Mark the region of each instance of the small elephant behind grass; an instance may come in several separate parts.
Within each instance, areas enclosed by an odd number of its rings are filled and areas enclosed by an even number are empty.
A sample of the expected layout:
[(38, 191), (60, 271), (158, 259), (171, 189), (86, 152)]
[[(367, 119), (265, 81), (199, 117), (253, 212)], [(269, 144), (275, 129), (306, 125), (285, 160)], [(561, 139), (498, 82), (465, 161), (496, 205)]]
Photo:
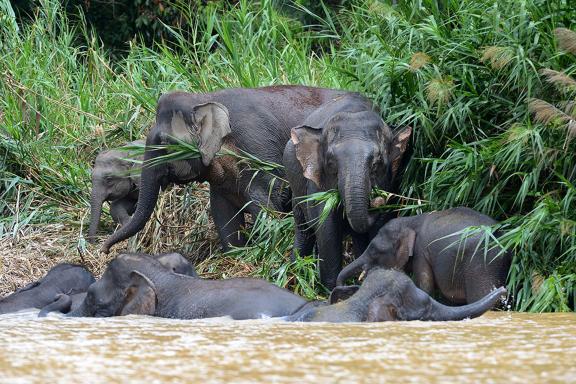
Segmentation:
[[(330, 299), (331, 305), (321, 306), (298, 312), (286, 319), (290, 321), (313, 322), (373, 322), (407, 320), (440, 321), (451, 321), (477, 317), (489, 310), (506, 294), (506, 289), (502, 287), (498, 288), (476, 302), (458, 307), (446, 306), (436, 301), (425, 292), (415, 286), (411, 279), (402, 272), (392, 269), (374, 268), (368, 274), (361, 286), (352, 286), (336, 287), (333, 291)], [(337, 303), (338, 298), (351, 296)]]
[(114, 221), (119, 224), (124, 225), (129, 221), (130, 217), (135, 211), (138, 199), (140, 180), (140, 164), (126, 159), (142, 160), (143, 156), (134, 157), (129, 151), (125, 150), (127, 147), (144, 146), (145, 142), (141, 140), (137, 140), (118, 149), (112, 149), (100, 152), (96, 158), (92, 172), (92, 187), (90, 203), (91, 211), (90, 225), (88, 233), (88, 240), (94, 241), (100, 220), (103, 203), (106, 201), (110, 203), (110, 213)]
[(416, 285), (430, 295), (437, 288), (445, 299), (454, 304), (472, 303), (482, 298), (496, 288), (505, 285), (511, 262), (511, 254), (496, 246), (492, 247), (484, 254), (485, 249), (481, 233), (466, 232), (468, 227), (491, 226), (497, 223), (494, 219), (468, 208), (460, 207), (447, 210), (394, 219), (383, 226), (362, 255), (346, 267), (338, 276), (337, 285), (342, 286), (346, 279), (362, 270), (367, 271), (374, 266), (403, 269), (410, 260)]

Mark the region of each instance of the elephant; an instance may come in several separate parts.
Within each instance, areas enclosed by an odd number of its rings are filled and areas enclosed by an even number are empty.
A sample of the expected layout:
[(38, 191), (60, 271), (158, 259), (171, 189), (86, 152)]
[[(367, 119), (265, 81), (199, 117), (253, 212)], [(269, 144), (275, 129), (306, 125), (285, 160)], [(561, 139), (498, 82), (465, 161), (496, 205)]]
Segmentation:
[[(210, 199), (211, 213), (224, 251), (232, 245), (242, 245), (246, 241), (238, 232), (245, 225), (243, 211), (256, 216), (264, 206), (281, 211), (290, 210), (290, 195), (287, 186), (281, 181), (285, 174), (281, 167), (269, 172), (256, 172), (230, 152), (245, 156), (254, 156), (265, 162), (281, 164), (284, 146), (290, 137), (290, 128), (299, 125), (313, 111), (321, 105), (349, 92), (344, 91), (303, 86), (271, 86), (251, 89), (242, 88), (221, 90), (202, 94), (172, 92), (162, 95), (157, 104), (156, 123), (147, 136), (143, 167), (141, 173), (141, 185), (137, 208), (129, 223), (123, 226), (103, 243), (101, 250), (107, 254), (113, 245), (134, 235), (142, 229), (151, 216), (158, 198), (160, 188), (170, 183), (206, 182), (210, 183)], [(183, 142), (197, 147), (197, 156), (175, 159), (161, 164), (157, 161), (171, 149), (164, 146)]]
[(286, 290), (261, 279), (243, 278), (216, 280), (208, 280), (174, 273), (166, 269), (156, 259), (144, 254), (119, 254), (108, 266), (101, 279), (90, 286), (84, 301), (76, 311), (71, 312), (69, 316), (105, 317), (134, 314), (181, 319), (196, 319), (227, 316), (237, 320), (267, 317), (280, 317), (289, 315), (308, 304), (306, 300)]
[(83, 267), (79, 265), (65, 263), (61, 263), (50, 269), (44, 277), (39, 280), (29, 284), (0, 300), (0, 314), (16, 312), (24, 309), (35, 308), (39, 309), (53, 302), (55, 298), (62, 294), (69, 295), (75, 295), (86, 291), (95, 280), (92, 274)]
[(507, 292), (505, 288), (501, 287), (491, 292), (476, 302), (458, 307), (447, 306), (436, 301), (425, 292), (418, 288), (410, 278), (402, 272), (394, 269), (374, 268), (369, 272), (361, 286), (337, 286), (330, 296), (341, 296), (335, 293), (339, 290), (345, 290), (344, 296), (348, 296), (351, 291), (356, 291), (347, 299), (330, 305), (314, 307), (287, 317), (286, 321), (311, 322), (366, 322), (422, 320), (427, 321), (451, 321), (477, 317), (494, 307)]
[(489, 226), (496, 224), (495, 220), (470, 208), (458, 207), (445, 210), (407, 217), (396, 218), (385, 224), (371, 242), (363, 254), (342, 270), (337, 279), (337, 285), (343, 285), (345, 280), (362, 269), (366, 271), (375, 266), (402, 269), (411, 261), (411, 269), (414, 274), (416, 285), (430, 295), (436, 287), (449, 303), (459, 304), (475, 302), (487, 294), (495, 287), (505, 285), (512, 257), (510, 252), (505, 252), (498, 246), (491, 247), (484, 256), (484, 247), (481, 243), (482, 237), (477, 233), (466, 232), (468, 227)]
[[(407, 127), (394, 134), (381, 118), (370, 101), (359, 94), (347, 94), (321, 106), (308, 116), (302, 125), (292, 128), (290, 141), (286, 144), (283, 156), (283, 162), (292, 193), (292, 204), (295, 221), (295, 236), (293, 257), (310, 255), (316, 242), (322, 283), (329, 289), (333, 288), (342, 263), (342, 244), (344, 233), (351, 233), (356, 253), (361, 254), (369, 242), (369, 230), (376, 221), (376, 215), (369, 213), (370, 197), (373, 186), (389, 191), (393, 188), (393, 181), (398, 171), (411, 134), (411, 128)], [(318, 223), (324, 204), (301, 201), (304, 196), (337, 189), (343, 205), (331, 212), (322, 224)]]
[[(46, 317), (48, 313), (53, 312), (67, 313), (78, 309), (85, 298), (87, 293), (82, 291), (81, 293), (71, 294), (70, 295), (63, 293), (56, 295), (53, 302), (43, 307), (39, 313), (38, 317)], [(165, 268), (174, 273), (195, 277), (199, 277), (191, 263), (179, 253), (172, 252), (151, 256), (154, 258)]]
[[(140, 181), (140, 164), (127, 159), (142, 160), (143, 156), (135, 156), (126, 150), (118, 149), (111, 149), (99, 153), (95, 160), (94, 166), (92, 170), (92, 187), (90, 203), (91, 211), (90, 225), (88, 233), (88, 240), (94, 243), (101, 216), (102, 207), (105, 200), (110, 203), (110, 213), (114, 221), (121, 225), (126, 225), (136, 208)], [(144, 140), (137, 140), (124, 146), (124, 148), (144, 145)]]

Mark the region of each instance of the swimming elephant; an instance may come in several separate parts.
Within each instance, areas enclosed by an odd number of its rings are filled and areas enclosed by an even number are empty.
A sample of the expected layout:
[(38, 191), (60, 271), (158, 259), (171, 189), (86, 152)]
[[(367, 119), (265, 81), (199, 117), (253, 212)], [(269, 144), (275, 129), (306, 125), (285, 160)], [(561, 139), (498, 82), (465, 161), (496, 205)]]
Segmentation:
[[(285, 145), (290, 137), (290, 128), (301, 124), (310, 113), (321, 105), (348, 92), (335, 90), (302, 86), (272, 86), (252, 89), (228, 89), (206, 93), (171, 92), (159, 97), (156, 114), (156, 123), (148, 135), (137, 208), (129, 223), (123, 226), (105, 241), (101, 248), (106, 254), (113, 245), (134, 235), (143, 228), (153, 212), (161, 187), (170, 183), (209, 182), (211, 213), (224, 250), (228, 249), (229, 245), (242, 245), (244, 240), (238, 231), (244, 224), (244, 215), (238, 211), (248, 212), (255, 217), (260, 211), (262, 205), (278, 210), (285, 211), (290, 207), (290, 194), (285, 184), (278, 179), (274, 180), (275, 176), (284, 177), (284, 171), (279, 168), (270, 173), (254, 170), (234, 156), (219, 156), (219, 152), (226, 150), (256, 157), (260, 160), (280, 164)], [(169, 150), (157, 147), (181, 142), (194, 145), (198, 147), (198, 157), (176, 160), (161, 164), (155, 162)]]
[(85, 292), (88, 288), (95, 280), (92, 274), (83, 267), (79, 265), (75, 265), (66, 263), (62, 263), (55, 266), (48, 271), (46, 275), (39, 280), (29, 284), (0, 300), (0, 314), (10, 313), (30, 308), (35, 308), (39, 309), (51, 303), (60, 295), (73, 295)]
[[(83, 292), (75, 294), (66, 294), (64, 293), (56, 295), (53, 302), (50, 303), (42, 308), (38, 316), (43, 317), (47, 316), (48, 313), (53, 312), (67, 313), (78, 309), (86, 297), (86, 292)], [(192, 264), (183, 256), (180, 253), (173, 252), (167, 253), (151, 256), (160, 262), (161, 265), (168, 270), (175, 273), (194, 277), (198, 276)]]
[(134, 314), (181, 319), (196, 319), (214, 317), (229, 316), (234, 319), (251, 319), (265, 317), (279, 317), (291, 314), (308, 303), (304, 299), (261, 279), (242, 278), (218, 280), (209, 280), (177, 274), (168, 270), (152, 257), (142, 254), (121, 254), (109, 264), (101, 279), (91, 285), (84, 301), (76, 311), (70, 312), (70, 316), (84, 316), (105, 317)]
[(411, 260), (416, 285), (431, 295), (436, 287), (449, 302), (457, 304), (475, 302), (497, 287), (505, 285), (511, 261), (511, 253), (502, 251), (499, 246), (492, 246), (484, 256), (484, 245), (478, 243), (483, 239), (479, 233), (464, 235), (466, 228), (473, 226), (490, 226), (496, 224), (495, 220), (469, 208), (459, 207), (446, 210), (391, 220), (381, 228), (364, 253), (345, 268), (338, 277), (337, 284), (343, 285), (345, 280), (362, 269), (367, 270), (375, 266), (401, 269)]
[[(111, 149), (98, 153), (92, 171), (92, 187), (90, 203), (91, 211), (90, 225), (88, 233), (88, 241), (94, 241), (101, 216), (102, 206), (105, 201), (110, 202), (110, 214), (115, 222), (124, 225), (129, 221), (130, 217), (135, 211), (138, 199), (140, 179), (140, 164), (126, 159), (141, 160), (143, 156), (136, 156), (127, 150), (117, 149)], [(127, 144), (124, 148), (128, 147), (141, 146), (145, 143), (142, 139)]]
[[(294, 252), (302, 256), (311, 254), (316, 241), (320, 266), (321, 282), (330, 289), (334, 287), (341, 266), (343, 254), (342, 244), (345, 231), (351, 233), (357, 255), (362, 254), (369, 241), (368, 232), (375, 220), (375, 215), (369, 212), (371, 190), (375, 187), (390, 191), (411, 134), (411, 128), (407, 127), (394, 134), (381, 118), (370, 101), (359, 94), (347, 94), (321, 106), (306, 118), (303, 124), (291, 129), (291, 140), (287, 142), (284, 152), (283, 161), (292, 192), (292, 203), (295, 221), (295, 232)], [(342, 202), (339, 208), (332, 211), (322, 224), (318, 223), (324, 205), (317, 202), (302, 202), (302, 197), (318, 192), (323, 192), (337, 189)]]
[(327, 306), (321, 306), (304, 311), (300, 311), (294, 315), (285, 318), (289, 321), (314, 322), (366, 322), (410, 320), (437, 321), (450, 321), (477, 317), (489, 310), (507, 293), (505, 287), (500, 287), (474, 303), (458, 307), (446, 306), (436, 301), (425, 292), (415, 286), (411, 279), (400, 271), (391, 269), (375, 268), (368, 273), (361, 287), (351, 286), (336, 287), (335, 291), (343, 289), (348, 294), (352, 291), (357, 291), (347, 299)]

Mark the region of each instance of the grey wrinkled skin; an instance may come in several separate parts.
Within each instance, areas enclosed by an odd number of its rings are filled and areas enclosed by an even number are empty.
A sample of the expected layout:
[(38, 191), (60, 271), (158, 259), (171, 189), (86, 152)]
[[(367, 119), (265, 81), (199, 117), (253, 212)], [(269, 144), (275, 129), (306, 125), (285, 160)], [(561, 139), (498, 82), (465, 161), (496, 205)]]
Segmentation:
[[(295, 241), (293, 255), (310, 255), (316, 241), (320, 263), (320, 274), (322, 283), (329, 288), (333, 288), (342, 263), (342, 243), (345, 233), (351, 233), (355, 251), (360, 256), (369, 242), (369, 232), (375, 222), (381, 223), (374, 214), (369, 213), (370, 195), (373, 186), (390, 192), (393, 188), (393, 181), (399, 168), (411, 134), (411, 128), (402, 129), (394, 134), (382, 119), (369, 100), (358, 94), (348, 94), (320, 107), (306, 118), (302, 125), (292, 129), (291, 136), (285, 147), (283, 161), (293, 197), (292, 203), (295, 220)], [(336, 189), (341, 197), (341, 206), (332, 212), (322, 224), (317, 224), (324, 205), (316, 202), (301, 202), (304, 196)]]
[[(217, 156), (222, 149), (245, 152), (267, 162), (281, 163), (285, 145), (290, 137), (290, 128), (301, 124), (308, 115), (321, 105), (349, 92), (304, 86), (274, 86), (251, 89), (228, 89), (202, 94), (175, 92), (165, 94), (159, 98), (156, 114), (156, 123), (148, 135), (146, 143), (145, 163), (166, 154), (166, 150), (152, 147), (182, 141), (198, 145), (200, 158), (174, 161), (167, 164), (143, 166), (141, 177), (142, 182), (136, 211), (129, 222), (106, 240), (101, 249), (106, 253), (115, 244), (132, 236), (141, 230), (149, 219), (157, 202), (160, 188), (171, 183), (209, 182), (211, 211), (223, 248), (227, 250), (230, 245), (242, 245), (245, 241), (238, 231), (244, 225), (244, 215), (237, 213), (241, 210), (256, 216), (263, 205), (277, 210), (286, 211), (290, 205), (290, 194), (286, 192), (287, 186), (278, 179), (272, 183), (273, 176), (264, 172), (256, 173), (231, 156)], [(281, 168), (272, 172), (281, 177), (286, 176)]]
[[(129, 151), (117, 149), (113, 149), (100, 152), (96, 158), (92, 172), (92, 187), (90, 204), (91, 211), (90, 225), (87, 240), (94, 242), (100, 220), (103, 203), (106, 201), (110, 203), (110, 212), (113, 219), (118, 224), (125, 225), (135, 211), (138, 199), (140, 179), (140, 165), (125, 159), (142, 160), (143, 156), (135, 156)], [(137, 140), (126, 145), (125, 147), (143, 145), (144, 140)]]
[[(44, 317), (51, 312), (56, 312), (65, 313), (78, 311), (86, 296), (86, 292), (75, 294), (60, 294), (56, 296), (53, 302), (43, 307), (38, 316), (40, 317)], [(150, 256), (159, 261), (162, 266), (168, 270), (175, 273), (194, 277), (198, 276), (192, 264), (182, 255), (174, 252)], [(136, 256), (140, 254), (132, 254)]]
[(338, 285), (343, 285), (346, 279), (363, 270), (368, 270), (374, 267), (395, 268), (402, 269), (410, 263), (416, 285), (428, 294), (432, 294), (437, 289), (448, 302), (456, 304), (471, 303), (480, 299), (497, 287), (505, 285), (512, 257), (509, 252), (503, 252), (499, 246), (492, 246), (484, 256), (485, 244), (479, 244), (482, 238), (480, 234), (466, 235), (460, 232), (471, 226), (490, 226), (496, 224), (495, 220), (469, 208), (460, 207), (447, 210), (394, 219), (382, 227), (362, 255), (343, 270), (337, 278)]
[(209, 280), (173, 273), (152, 257), (141, 254), (122, 254), (111, 262), (100, 280), (90, 286), (86, 298), (78, 310), (71, 312), (70, 316), (106, 317), (133, 314), (182, 319), (194, 319), (225, 316), (229, 316), (234, 319), (251, 319), (265, 317), (278, 317), (290, 315), (307, 304), (306, 300), (264, 280), (244, 278), (217, 280)]
[[(312, 308), (307, 311), (301, 311), (287, 318), (288, 321), (313, 322), (367, 322), (420, 320), (425, 321), (452, 321), (478, 317), (495, 306), (506, 293), (506, 289), (502, 287), (491, 292), (476, 302), (458, 307), (447, 306), (437, 302), (425, 292), (416, 287), (410, 278), (400, 271), (391, 269), (375, 268), (370, 271), (361, 287), (351, 287), (357, 290), (354, 294), (347, 299), (327, 306)], [(350, 287), (338, 287), (334, 290), (349, 289)], [(333, 295), (339, 296), (334, 291)]]
[(63, 263), (55, 266), (41, 279), (35, 282), (31, 283), (0, 300), (0, 314), (9, 313), (31, 308), (35, 308), (40, 309), (51, 303), (60, 295), (73, 295), (82, 293), (87, 291), (88, 287), (95, 281), (91, 273), (87, 271), (84, 267), (77, 265)]

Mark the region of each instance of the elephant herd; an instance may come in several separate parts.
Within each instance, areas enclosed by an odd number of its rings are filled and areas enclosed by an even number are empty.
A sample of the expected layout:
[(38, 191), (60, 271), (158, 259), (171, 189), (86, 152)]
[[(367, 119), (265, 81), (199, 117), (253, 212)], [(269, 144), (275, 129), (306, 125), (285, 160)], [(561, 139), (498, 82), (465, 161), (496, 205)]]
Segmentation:
[[(244, 278), (217, 280), (201, 279), (184, 257), (175, 252), (158, 256), (123, 252), (110, 262), (102, 277), (97, 281), (82, 267), (65, 264), (55, 267), (42, 279), (0, 300), (0, 314), (30, 307), (41, 309), (40, 315), (56, 310), (72, 316), (110, 316), (137, 314), (186, 319), (228, 316), (234, 319), (280, 317), (290, 321), (319, 321), (454, 320), (478, 316), (493, 307), (507, 293), (504, 289), (512, 255), (498, 246), (485, 247), (478, 233), (467, 234), (471, 228), (496, 224), (494, 220), (476, 211), (462, 207), (389, 220), (389, 216), (370, 211), (372, 189), (395, 190), (412, 132), (410, 126), (393, 130), (383, 121), (371, 101), (359, 93), (303, 86), (273, 86), (253, 89), (229, 89), (203, 94), (172, 92), (161, 96), (158, 102), (155, 122), (146, 139), (142, 165), (126, 160), (127, 151), (111, 150), (98, 154), (92, 173), (91, 218), (88, 238), (95, 241), (103, 203), (109, 201), (111, 217), (122, 226), (104, 241), (100, 249), (107, 254), (111, 247), (139, 232), (151, 217), (161, 189), (173, 183), (209, 182), (211, 212), (223, 249), (243, 245), (244, 212), (256, 217), (263, 208), (292, 212), (296, 223), (292, 258), (316, 254), (322, 283), (332, 291), (328, 301), (309, 301), (263, 280)], [(326, 215), (322, 205), (307, 198), (312, 193), (338, 191), (341, 204)], [(249, 155), (263, 161), (282, 165), (269, 172), (257, 172), (238, 159), (235, 153)], [(199, 150), (197, 156), (160, 161), (170, 155), (170, 145), (191, 144)], [(342, 270), (343, 240), (349, 234), (357, 259)], [(346, 286), (346, 280), (365, 271), (363, 284)], [(442, 304), (431, 297), (436, 293), (441, 297), (440, 301), (457, 307)]]

